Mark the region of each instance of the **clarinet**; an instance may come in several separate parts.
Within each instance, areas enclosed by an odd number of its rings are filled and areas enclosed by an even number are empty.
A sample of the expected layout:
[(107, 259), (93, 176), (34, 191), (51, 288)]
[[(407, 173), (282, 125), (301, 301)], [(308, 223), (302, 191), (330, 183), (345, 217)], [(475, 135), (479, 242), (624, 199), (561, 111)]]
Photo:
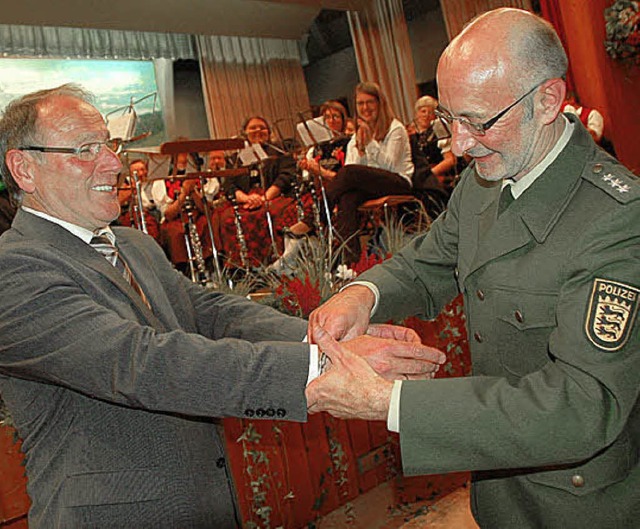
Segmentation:
[(234, 216), (234, 221), (239, 248), (239, 253), (242, 267), (246, 269), (247, 268), (248, 250), (240, 215), (239, 206), (234, 193), (229, 193), (229, 199), (232, 205)]
[(319, 204), (319, 200), (317, 195), (316, 188), (313, 182), (310, 183), (309, 189), (312, 199), (311, 205), (313, 214), (314, 222), (316, 226), (317, 233), (320, 240), (324, 240), (324, 229), (322, 224), (321, 219)]
[(204, 285), (208, 282), (205, 260), (204, 260), (202, 244), (199, 236), (194, 218), (195, 203), (190, 195), (186, 197), (183, 207), (184, 215), (186, 219), (184, 222), (185, 240), (192, 282)]
[(302, 221), (304, 217), (304, 211), (302, 199), (301, 189), (301, 185), (298, 179), (296, 178), (293, 184), (294, 195), (296, 204), (296, 216), (298, 222)]
[(135, 198), (132, 193), (131, 201), (133, 205), (133, 211), (130, 213), (132, 217), (135, 215), (135, 222), (137, 228), (147, 234), (148, 234), (142, 199), (142, 192), (140, 179), (138, 177), (137, 171), (134, 170), (132, 176), (134, 181), (134, 185), (132, 185), (132, 192), (135, 190)]

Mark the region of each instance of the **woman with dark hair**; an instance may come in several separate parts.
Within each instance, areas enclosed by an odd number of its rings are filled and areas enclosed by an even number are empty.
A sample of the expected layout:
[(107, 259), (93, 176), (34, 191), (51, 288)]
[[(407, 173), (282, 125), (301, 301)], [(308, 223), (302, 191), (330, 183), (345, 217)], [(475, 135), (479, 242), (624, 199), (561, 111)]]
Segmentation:
[(280, 250), (283, 246), (281, 233), (283, 227), (291, 223), (291, 219), (295, 217), (295, 203), (292, 197), (295, 178), (295, 164), (293, 157), (270, 143), (271, 132), (269, 124), (266, 119), (260, 116), (252, 116), (243, 122), (242, 131), (248, 146), (260, 147), (268, 157), (251, 166), (247, 175), (222, 179), (222, 190), (228, 200), (228, 204), (216, 210), (213, 215), (215, 243), (231, 266), (259, 266), (272, 260), (273, 250), (269, 220), (271, 221), (276, 245)]
[(408, 134), (403, 124), (394, 115), (379, 87), (374, 83), (365, 82), (358, 84), (355, 90), (355, 97), (357, 113), (356, 132), (348, 143), (345, 164), (327, 183), (326, 188), (330, 206), (338, 206), (334, 226), (339, 236), (345, 241), (346, 260), (357, 261), (360, 255), (360, 245), (357, 233), (359, 226), (357, 209), (359, 205), (368, 200), (392, 194), (410, 194), (412, 190), (412, 176), (414, 171)]

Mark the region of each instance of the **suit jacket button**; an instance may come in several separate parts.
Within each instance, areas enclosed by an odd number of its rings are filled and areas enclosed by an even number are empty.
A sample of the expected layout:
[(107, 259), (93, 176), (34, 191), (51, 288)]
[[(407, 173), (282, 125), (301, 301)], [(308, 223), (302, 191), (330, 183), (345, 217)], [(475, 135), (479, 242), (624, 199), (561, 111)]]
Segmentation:
[(255, 413), (253, 409), (246, 409), (244, 413), (245, 416), (248, 417), (252, 417), (256, 414)]
[(520, 310), (516, 310), (514, 314), (515, 318), (519, 323), (523, 323), (524, 321), (524, 319), (523, 315)]
[(217, 468), (224, 468), (225, 464), (225, 459), (222, 457), (221, 457), (216, 460), (216, 464)]
[(573, 486), (577, 488), (581, 488), (585, 485), (585, 481), (583, 476), (579, 474), (575, 474), (577, 475), (572, 476), (571, 481)]
[(276, 410), (276, 416), (281, 418), (286, 416), (286, 412), (284, 409), (280, 408)]
[(275, 414), (275, 410), (272, 408), (268, 408), (266, 411), (266, 415), (269, 417), (273, 417)]
[(483, 338), (480, 332), (476, 331), (473, 336), (476, 341), (476, 342), (481, 343), (483, 342)]

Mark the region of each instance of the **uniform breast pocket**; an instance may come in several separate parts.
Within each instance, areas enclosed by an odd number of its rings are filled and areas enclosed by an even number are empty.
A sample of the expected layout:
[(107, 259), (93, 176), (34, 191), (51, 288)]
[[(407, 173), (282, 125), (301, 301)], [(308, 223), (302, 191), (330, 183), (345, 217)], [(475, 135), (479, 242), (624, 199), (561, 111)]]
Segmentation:
[(496, 302), (496, 335), (501, 364), (506, 371), (519, 377), (523, 376), (540, 369), (549, 361), (548, 348), (549, 336), (557, 325), (556, 312), (557, 293), (551, 293), (512, 291), (497, 291)]

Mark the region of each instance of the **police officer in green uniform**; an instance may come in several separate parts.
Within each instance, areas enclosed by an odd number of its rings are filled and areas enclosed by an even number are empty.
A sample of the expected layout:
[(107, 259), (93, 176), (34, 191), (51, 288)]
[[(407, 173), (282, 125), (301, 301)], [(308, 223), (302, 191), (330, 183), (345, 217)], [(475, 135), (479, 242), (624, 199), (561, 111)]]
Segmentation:
[[(306, 389), (310, 412), (327, 411), (341, 418), (387, 419), (389, 429), (399, 431), (405, 474), (421, 474), (473, 470), (472, 511), (481, 528), (550, 529), (627, 529), (640, 526), (640, 341), (637, 318), (640, 290), (640, 186), (636, 177), (597, 147), (579, 120), (559, 112), (565, 96), (566, 55), (552, 27), (533, 14), (515, 9), (498, 9), (476, 18), (445, 50), (438, 65), (439, 114), (451, 127), (453, 152), (474, 159), (455, 190), (447, 208), (425, 236), (417, 239), (387, 262), (367, 272), (311, 315), (309, 334), (331, 358), (332, 367)], [(385, 382), (335, 341), (364, 332), (371, 316), (380, 321), (415, 314), (431, 319), (459, 292), (463, 292), (474, 374), (468, 378)]]

